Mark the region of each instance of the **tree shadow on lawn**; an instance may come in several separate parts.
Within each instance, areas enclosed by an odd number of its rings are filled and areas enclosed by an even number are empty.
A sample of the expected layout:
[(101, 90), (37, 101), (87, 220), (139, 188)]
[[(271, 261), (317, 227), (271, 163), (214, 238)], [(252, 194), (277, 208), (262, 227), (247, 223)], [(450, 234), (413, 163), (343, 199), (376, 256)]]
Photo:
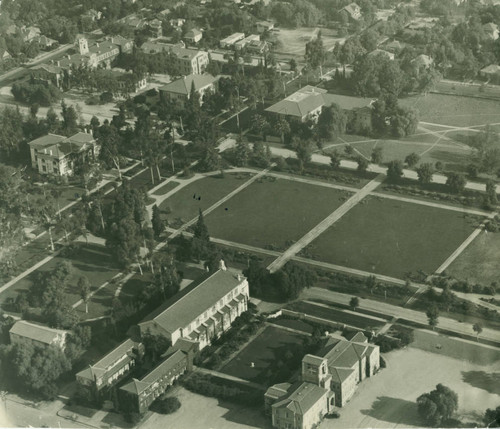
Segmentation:
[(467, 372), (463, 371), (462, 374), (463, 381), (474, 387), (484, 390), (490, 393), (500, 395), (500, 373), (488, 373), (484, 371), (469, 371)]
[(402, 425), (414, 425), (418, 426), (420, 424), (421, 420), (418, 414), (416, 403), (398, 398), (393, 398), (385, 396), (380, 396), (372, 404), (371, 410), (361, 410), (362, 415), (363, 414), (381, 421)]
[(272, 429), (271, 419), (266, 417), (262, 409), (251, 407), (246, 407), (233, 403), (219, 400), (218, 406), (227, 409), (227, 412), (222, 415), (222, 418), (230, 422), (243, 425), (250, 426), (257, 428), (268, 429)]

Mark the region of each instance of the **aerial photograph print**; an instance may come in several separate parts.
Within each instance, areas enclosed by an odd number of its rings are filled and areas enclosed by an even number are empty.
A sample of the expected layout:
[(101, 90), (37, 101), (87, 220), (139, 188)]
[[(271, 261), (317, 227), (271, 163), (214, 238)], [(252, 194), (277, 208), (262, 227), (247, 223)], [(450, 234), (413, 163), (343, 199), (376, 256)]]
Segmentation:
[(500, 428), (500, 0), (0, 0), (0, 428), (165, 429), (271, 429)]

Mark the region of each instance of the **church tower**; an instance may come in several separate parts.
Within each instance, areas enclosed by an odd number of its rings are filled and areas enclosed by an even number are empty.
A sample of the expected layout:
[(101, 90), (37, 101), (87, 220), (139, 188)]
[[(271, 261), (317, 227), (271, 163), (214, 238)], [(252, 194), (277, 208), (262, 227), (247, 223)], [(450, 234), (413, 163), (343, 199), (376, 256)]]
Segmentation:
[(79, 47), (79, 51), (81, 55), (84, 55), (88, 53), (89, 51), (87, 38), (81, 37), (78, 39)]

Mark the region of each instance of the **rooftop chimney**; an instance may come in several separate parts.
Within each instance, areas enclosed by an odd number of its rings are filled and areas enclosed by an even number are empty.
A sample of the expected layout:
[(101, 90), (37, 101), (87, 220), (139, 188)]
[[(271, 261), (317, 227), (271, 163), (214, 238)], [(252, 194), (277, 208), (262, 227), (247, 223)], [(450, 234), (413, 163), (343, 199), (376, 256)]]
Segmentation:
[(219, 270), (226, 271), (227, 269), (225, 265), (225, 263), (223, 259), (221, 259), (219, 263)]

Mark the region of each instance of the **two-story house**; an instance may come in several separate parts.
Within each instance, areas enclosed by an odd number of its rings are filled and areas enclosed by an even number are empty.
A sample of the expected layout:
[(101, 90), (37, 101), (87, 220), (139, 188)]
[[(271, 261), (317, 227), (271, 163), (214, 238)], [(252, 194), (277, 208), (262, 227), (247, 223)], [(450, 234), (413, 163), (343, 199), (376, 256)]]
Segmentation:
[(195, 74), (192, 74), (173, 81), (159, 88), (160, 98), (167, 101), (175, 103), (180, 106), (184, 106), (190, 98), (192, 87), (200, 97), (200, 103), (203, 103), (203, 96), (208, 90), (215, 91), (216, 87), (217, 78), (214, 77), (208, 74), (201, 75)]
[(75, 166), (79, 163), (91, 162), (96, 159), (99, 153), (100, 147), (92, 135), (84, 132), (80, 132), (72, 136), (68, 137), (53, 134), (49, 134), (36, 139), (28, 143), (30, 148), (32, 167), (37, 170), (40, 174), (51, 174), (59, 176), (70, 176), (74, 174)]
[(248, 308), (249, 286), (246, 278), (226, 270), (222, 262), (221, 269), (208, 275), (202, 281), (190, 285), (149, 315), (139, 325), (141, 336), (146, 334), (161, 335), (170, 340), (174, 347), (179, 339), (185, 338), (198, 343), (200, 350), (209, 345), (212, 339), (219, 337), (222, 333), (230, 328), (233, 321)]

